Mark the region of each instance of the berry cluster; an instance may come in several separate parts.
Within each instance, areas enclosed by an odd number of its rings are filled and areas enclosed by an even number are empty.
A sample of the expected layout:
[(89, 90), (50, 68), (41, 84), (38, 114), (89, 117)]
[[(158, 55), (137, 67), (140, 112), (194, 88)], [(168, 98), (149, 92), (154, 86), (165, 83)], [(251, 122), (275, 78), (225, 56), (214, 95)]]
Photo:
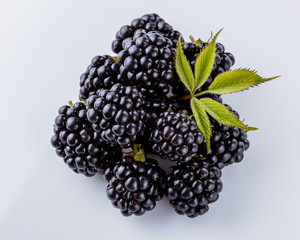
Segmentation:
[[(164, 195), (169, 199), (170, 204), (178, 214), (194, 217), (202, 215), (208, 211), (208, 205), (218, 200), (223, 185), (220, 179), (222, 174), (221, 169), (228, 165), (242, 160), (249, 144), (243, 123), (239, 120), (239, 114), (228, 105), (224, 104), (220, 94), (208, 91), (218, 75), (228, 71), (235, 62), (233, 55), (225, 50), (223, 45), (212, 40), (207, 42), (183, 42), (182, 35), (156, 14), (148, 14), (133, 20), (131, 24), (121, 27), (112, 43), (112, 49), (117, 55), (112, 57), (107, 55), (97, 56), (93, 58), (85, 73), (81, 74), (79, 96), (80, 102), (59, 108), (54, 127), (54, 135), (50, 140), (57, 153), (74, 172), (90, 176), (100, 172), (108, 183), (106, 191), (107, 196), (114, 206), (119, 209), (124, 216), (142, 215), (156, 206), (156, 202), (162, 199)], [(212, 70), (207, 73), (208, 79), (197, 89), (189, 89), (186, 83), (188, 77), (182, 80), (185, 71), (179, 69), (176, 60), (181, 48), (192, 70), (196, 61), (209, 46), (213, 46), (214, 63), (210, 64)], [(170, 173), (166, 175), (165, 170), (160, 167), (159, 162), (170, 160), (172, 164)], [(210, 100), (216, 107), (205, 115), (208, 107), (201, 109), (205, 102), (200, 100)], [(218, 118), (218, 108), (227, 113)], [(226, 124), (226, 116), (232, 117), (230, 124)], [(191, 104), (198, 101), (198, 110)], [(211, 135), (204, 131), (205, 128), (211, 130)], [(238, 121), (240, 128), (232, 123)]]
[(173, 27), (166, 22), (161, 17), (154, 13), (152, 14), (146, 14), (139, 18), (132, 20), (131, 24), (122, 26), (116, 34), (116, 39), (112, 43), (112, 50), (116, 53), (118, 53), (125, 48), (127, 42), (132, 41), (132, 37), (137, 33), (144, 31), (148, 32), (153, 31), (159, 32), (161, 34), (165, 37), (169, 38), (172, 42), (174, 47), (176, 47), (177, 40), (182, 35), (177, 30), (173, 30)]
[(143, 135), (143, 133), (145, 126), (146, 114), (143, 108), (142, 100), (139, 92), (135, 86), (124, 86), (120, 84), (116, 84), (109, 90), (101, 90), (98, 95), (91, 96), (87, 101), (87, 118), (92, 125), (94, 130), (100, 133), (102, 139), (107, 142), (112, 143), (117, 143), (122, 148), (127, 148), (138, 142)]
[(104, 89), (108, 89), (118, 82), (119, 82), (117, 77), (119, 73), (119, 64), (114, 62), (112, 58), (107, 55), (102, 56), (96, 56), (91, 60), (91, 64), (88, 66), (86, 72), (81, 75), (80, 80), (80, 87), (79, 98), (85, 100), (89, 97), (98, 93), (99, 90)]
[(198, 151), (200, 145), (204, 143), (203, 135), (199, 131), (196, 123), (192, 120), (187, 118), (187, 116), (183, 113), (176, 113), (168, 111), (161, 114), (158, 119), (154, 122), (152, 131), (150, 136), (150, 140), (152, 147), (153, 151), (157, 154), (162, 158), (177, 162), (184, 163), (191, 161), (196, 155)]
[(177, 213), (182, 215), (184, 214), (190, 217), (195, 217), (199, 215), (202, 215), (208, 211), (208, 205), (218, 200), (219, 194), (222, 190), (223, 186), (222, 182), (220, 178), (222, 174), (221, 170), (215, 166), (210, 166), (208, 163), (200, 161), (192, 161), (188, 163), (183, 165), (180, 164), (172, 168), (172, 172), (167, 176), (166, 195), (170, 199), (170, 203)]
[(109, 183), (107, 187), (107, 197), (111, 200), (113, 205), (121, 210), (121, 212), (124, 216), (137, 215), (143, 215), (147, 211), (152, 210), (156, 205), (156, 201), (161, 200), (164, 194), (164, 188), (162, 187), (165, 182), (165, 173), (158, 165), (157, 161), (151, 159), (147, 159), (147, 162), (143, 162), (135, 161), (133, 157), (129, 156), (125, 156), (116, 164), (114, 168), (108, 168), (105, 173), (105, 178)]
[(85, 106), (82, 102), (77, 102), (71, 107), (66, 105), (59, 108), (58, 114), (55, 120), (54, 132), (55, 134), (51, 139), (52, 146), (56, 148), (57, 155), (63, 158), (65, 163), (76, 173), (81, 173), (87, 176), (94, 176), (97, 172), (104, 173), (106, 169), (116, 162), (122, 155), (120, 147), (104, 141), (97, 136), (100, 134), (95, 133), (87, 119), (87, 110)]

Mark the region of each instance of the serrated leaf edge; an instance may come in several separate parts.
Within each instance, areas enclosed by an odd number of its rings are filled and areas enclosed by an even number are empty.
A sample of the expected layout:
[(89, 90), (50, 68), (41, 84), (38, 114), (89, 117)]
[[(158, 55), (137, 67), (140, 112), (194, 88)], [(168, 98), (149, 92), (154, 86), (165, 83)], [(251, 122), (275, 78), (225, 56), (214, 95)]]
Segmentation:
[[(199, 100), (203, 105), (206, 112), (218, 122), (224, 125), (232, 127), (237, 127), (241, 129), (243, 129), (247, 131), (256, 130), (259, 128), (251, 127), (245, 124), (230, 111), (229, 110), (227, 107), (222, 104), (210, 98), (203, 98)], [(219, 115), (218, 115), (207, 106), (206, 101), (212, 102), (217, 105), (218, 105), (223, 108), (224, 112), (232, 117), (236, 120), (238, 124), (232, 123), (232, 121), (230, 121), (230, 122)], [(221, 120), (221, 121), (219, 120), (220, 118)], [(217, 115), (218, 117), (215, 116)]]
[[(280, 77), (280, 75), (269, 78), (263, 78), (259, 75), (258, 75), (256, 70), (252, 70), (249, 68), (237, 68), (239, 69), (235, 69), (227, 71), (217, 76), (210, 86), (208, 90), (208, 92), (218, 94), (230, 94), (238, 92), (242, 92), (251, 88), (255, 88), (254, 87), (266, 82), (273, 80), (279, 77)], [(241, 89), (238, 89), (230, 91), (224, 92), (224, 90), (222, 92), (222, 89), (228, 89), (230, 88), (230, 85), (225, 88), (214, 89), (210, 89), (212, 88), (218, 83), (218, 79), (224, 75), (224, 74), (228, 74), (230, 72), (235, 72), (237, 71), (246, 71), (257, 75), (256, 77), (261, 79), (261, 81), (250, 85)], [(240, 85), (244, 85), (247, 83), (241, 83)], [(240, 84), (234, 84), (234, 86), (236, 86)]]
[[(215, 42), (212, 42), (203, 49), (198, 55), (196, 61), (194, 70), (195, 76), (195, 82), (194, 86), (193, 93), (195, 93), (197, 89), (198, 89), (203, 85), (210, 75), (212, 71), (214, 62), (215, 62), (216, 53)], [(205, 55), (203, 54), (209, 54), (207, 53), (211, 47), (212, 48), (213, 48), (212, 52), (213, 51), (212, 55), (213, 59), (211, 65), (205, 75), (202, 74), (202, 76), (206, 76), (207, 77), (202, 77), (202, 79), (200, 78), (204, 68), (203, 65), (206, 66), (208, 65), (207, 61), (206, 64), (203, 64), (204, 60), (205, 59), (205, 60), (209, 58), (207, 55), (206, 58), (202, 57)]]
[[(192, 109), (193, 115), (196, 121), (198, 128), (203, 135), (206, 141), (207, 151), (208, 153), (210, 149), (210, 139), (212, 135), (212, 131), (210, 121), (208, 116), (205, 110), (204, 105), (204, 104), (200, 102), (197, 98), (192, 98), (190, 102), (191, 107)], [(201, 120), (198, 116), (197, 112), (199, 112), (200, 110), (201, 116)], [(197, 108), (197, 103), (199, 107), (200, 105), (200, 108)], [(203, 119), (204, 117), (205, 121), (203, 121)]]
[(191, 93), (194, 88), (195, 80), (193, 72), (189, 63), (183, 51), (181, 41), (181, 35), (178, 39), (177, 45), (177, 49), (175, 57), (175, 67), (179, 77), (181, 81)]

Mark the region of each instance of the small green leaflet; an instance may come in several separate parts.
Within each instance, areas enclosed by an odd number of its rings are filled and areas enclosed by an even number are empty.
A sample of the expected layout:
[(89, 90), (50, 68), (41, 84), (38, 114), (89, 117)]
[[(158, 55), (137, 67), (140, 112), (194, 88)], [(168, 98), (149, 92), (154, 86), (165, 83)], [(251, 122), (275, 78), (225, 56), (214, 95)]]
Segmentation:
[(110, 56), (115, 63), (118, 63), (117, 56)]
[(223, 29), (217, 32), (217, 33), (212, 39), (211, 43), (208, 45), (201, 51), (196, 60), (194, 72), (195, 72), (195, 85), (193, 91), (193, 93), (195, 93), (197, 89), (203, 85), (210, 75), (213, 68), (213, 65), (215, 61), (216, 54), (216, 50), (215, 46), (216, 44), (216, 40), (218, 36)]
[(196, 60), (194, 73), (195, 71), (195, 84), (193, 92), (194, 94), (198, 88), (201, 87), (208, 78), (210, 76), (213, 66), (215, 60), (216, 52), (215, 46), (215, 42), (212, 42), (212, 43), (208, 45), (201, 51)]
[(237, 92), (247, 90), (252, 87), (256, 86), (262, 83), (278, 78), (280, 76), (277, 76), (269, 78), (263, 78), (258, 75), (256, 71), (248, 69), (243, 69), (239, 69), (231, 70), (227, 72), (225, 72), (217, 76), (211, 85), (209, 89), (209, 92), (219, 94), (228, 94)]
[(144, 152), (141, 150), (140, 151), (136, 153), (134, 157), (136, 161), (145, 162), (146, 160)]
[(222, 32), (223, 28), (221, 29), (217, 32), (215, 36), (211, 35), (214, 37), (212, 37), (211, 42), (214, 42), (215, 43), (217, 38), (221, 32)]
[(196, 40), (194, 44), (197, 46), (203, 42), (200, 38)]
[(181, 37), (179, 37), (177, 45), (177, 50), (175, 58), (175, 62), (176, 70), (181, 80), (189, 91), (192, 92), (194, 88), (194, 76), (192, 70), (186, 57), (183, 52), (182, 47), (181, 41)]
[(203, 42), (199, 37), (196, 41), (195, 39), (191, 34), (189, 37), (192, 43), (197, 46), (198, 45), (202, 43)]
[(209, 119), (207, 114), (205, 111), (203, 103), (201, 103), (198, 99), (194, 98), (192, 98), (191, 101), (191, 107), (193, 112), (193, 116), (195, 117), (196, 122), (199, 129), (202, 133), (206, 141), (207, 148), (207, 152), (209, 152), (210, 148), (210, 138), (212, 134), (212, 131)]
[(242, 122), (231, 112), (229, 110), (226, 106), (209, 98), (204, 98), (199, 100), (203, 105), (207, 113), (220, 123), (224, 125), (241, 128), (247, 131), (253, 130), (257, 130), (257, 128), (247, 126)]

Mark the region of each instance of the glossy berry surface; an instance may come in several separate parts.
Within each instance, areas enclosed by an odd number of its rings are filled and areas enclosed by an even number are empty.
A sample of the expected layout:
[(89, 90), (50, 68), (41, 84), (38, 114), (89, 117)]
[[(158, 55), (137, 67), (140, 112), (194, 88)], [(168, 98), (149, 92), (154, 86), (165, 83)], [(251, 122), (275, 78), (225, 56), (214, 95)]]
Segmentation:
[(154, 100), (156, 96), (165, 97), (170, 91), (171, 82), (173, 81), (175, 72), (173, 61), (175, 50), (172, 46), (171, 40), (156, 32), (151, 32), (147, 33), (142, 32), (138, 32), (130, 39), (125, 39), (126, 43), (123, 50), (118, 53), (117, 58), (118, 62), (121, 64), (120, 69), (119, 79), (126, 79), (127, 82), (138, 87), (142, 94)]
[(126, 40), (131, 39), (137, 33), (142, 31), (142, 30), (146, 32), (155, 31), (159, 33), (165, 37), (169, 38), (172, 42), (173, 47), (176, 47), (177, 41), (181, 34), (170, 25), (163, 19), (158, 15), (154, 13), (150, 14), (144, 14), (141, 18), (137, 18), (132, 21), (130, 25), (126, 25), (122, 26), (116, 34), (116, 39), (112, 43), (112, 49), (116, 54), (123, 50), (126, 45)]
[(76, 102), (73, 107), (67, 106), (63, 106), (59, 109), (57, 117), (55, 119), (54, 131), (55, 135), (51, 139), (51, 143), (54, 148), (56, 148), (56, 152), (58, 156), (63, 158), (65, 163), (75, 172), (83, 174), (87, 176), (93, 176), (98, 172), (103, 173), (108, 167), (113, 166), (121, 155), (121, 149), (117, 146), (107, 143), (97, 137), (97, 133), (94, 132), (91, 125), (88, 121), (86, 117), (87, 110), (82, 102)]
[(143, 136), (144, 132), (146, 118), (147, 116), (143, 108), (143, 104), (141, 95), (136, 87), (132, 86), (124, 86), (120, 84), (116, 84), (109, 90), (101, 90), (98, 95), (91, 96), (87, 101), (87, 108), (88, 106), (87, 117), (89, 122), (93, 124), (93, 129), (97, 132), (99, 132), (103, 140), (109, 143), (117, 143), (122, 148), (130, 148), (134, 143), (138, 143)]
[(192, 119), (187, 119), (186, 115), (182, 113), (177, 113), (169, 111), (162, 113), (159, 117), (154, 123), (150, 137), (150, 142), (153, 152), (154, 152), (164, 159), (168, 159), (172, 161), (185, 162), (191, 161), (193, 157), (195, 157), (199, 149), (201, 144), (204, 144), (204, 139), (202, 133), (198, 129), (197, 125)]
[(124, 216), (129, 216), (133, 214), (138, 216), (143, 215), (146, 211), (150, 211), (156, 206), (156, 202), (162, 199), (164, 192), (163, 185), (165, 181), (165, 174), (156, 161), (152, 159), (147, 159), (146, 162), (141, 162), (135, 161), (133, 157), (129, 156), (125, 156), (118, 162), (114, 168), (108, 169), (105, 173), (105, 179), (109, 182), (106, 191), (107, 196), (115, 207), (119, 209)]
[(80, 78), (80, 87), (79, 98), (86, 99), (90, 96), (95, 95), (99, 89), (109, 89), (118, 82), (117, 77), (119, 73), (119, 68), (121, 66), (117, 63), (115, 63), (111, 57), (107, 55), (102, 56), (96, 56), (92, 59), (90, 64)]
[[(249, 148), (250, 144), (249, 140), (247, 138), (247, 133), (242, 129), (235, 127), (231, 127), (223, 125), (219, 123), (213, 119), (211, 119), (212, 130), (211, 145), (211, 149), (207, 155), (204, 148), (199, 149), (199, 156), (206, 158), (206, 161), (212, 165), (216, 165), (220, 168), (222, 168), (233, 163), (237, 163), (242, 161), (244, 157), (244, 152)], [(227, 108), (231, 111), (239, 118), (239, 114), (235, 111), (228, 105), (224, 104)]]
[(222, 190), (223, 186), (222, 182), (220, 178), (222, 174), (220, 169), (215, 166), (210, 166), (207, 163), (200, 160), (196, 160), (185, 164), (180, 164), (172, 168), (172, 172), (167, 176), (166, 190), (166, 195), (169, 199), (170, 205), (174, 208), (177, 213), (181, 215), (185, 215), (192, 218), (201, 215), (205, 214), (209, 209), (208, 205), (218, 200), (219, 194)]

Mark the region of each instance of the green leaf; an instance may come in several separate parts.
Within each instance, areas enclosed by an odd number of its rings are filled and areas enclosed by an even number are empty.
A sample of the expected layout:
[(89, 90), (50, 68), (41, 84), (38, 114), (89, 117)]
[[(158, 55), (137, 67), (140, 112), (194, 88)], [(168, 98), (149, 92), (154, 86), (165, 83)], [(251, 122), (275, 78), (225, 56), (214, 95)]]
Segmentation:
[(195, 93), (197, 89), (203, 85), (210, 75), (212, 70), (216, 55), (216, 46), (215, 48), (216, 43), (216, 39), (223, 29), (220, 29), (214, 37), (212, 34), (212, 39), (209, 45), (208, 45), (201, 51), (196, 60), (195, 67), (195, 84), (194, 88), (193, 93)]
[(256, 71), (248, 69), (236, 69), (226, 72), (225, 72), (217, 76), (211, 85), (209, 89), (209, 92), (219, 94), (228, 94), (237, 92), (247, 90), (252, 87), (256, 86), (262, 83), (278, 78), (280, 76), (277, 76), (269, 78), (263, 78), (258, 75)]
[(195, 39), (191, 34), (189, 37), (192, 43), (197, 46), (198, 45), (202, 43), (203, 42), (199, 37), (196, 41)]
[(193, 112), (193, 116), (195, 117), (196, 122), (199, 129), (202, 133), (206, 141), (207, 148), (207, 152), (209, 152), (210, 146), (210, 140), (212, 133), (212, 131), (210, 123), (209, 118), (204, 108), (204, 104), (199, 101), (198, 99), (194, 98), (192, 98), (191, 101), (191, 107)]
[(225, 106), (224, 105), (209, 98), (204, 98), (199, 101), (203, 104), (204, 108), (208, 113), (210, 115), (216, 120), (220, 123), (227, 126), (237, 127), (243, 129), (247, 131), (253, 130), (257, 130), (257, 128), (247, 126), (242, 122)]
[(197, 89), (203, 85), (210, 75), (213, 68), (214, 63), (216, 54), (215, 42), (212, 42), (203, 49), (198, 56), (196, 60), (194, 73), (195, 71), (195, 84), (194, 88), (193, 93), (195, 93)]
[(212, 37), (211, 42), (214, 42), (215, 43), (217, 38), (223, 29), (223, 28), (219, 30), (215, 35), (215, 36)]
[(181, 37), (179, 37), (177, 45), (177, 50), (175, 58), (175, 62), (176, 70), (181, 80), (189, 91), (190, 91), (191, 93), (194, 88), (194, 81), (195, 81), (193, 73), (188, 61), (182, 50)]
[(112, 60), (116, 63), (118, 63), (117, 56), (110, 56)]
[(211, 30), (211, 35), (207, 41), (208, 43), (212, 40), (213, 36), (213, 32)]
[(69, 104), (69, 105), (72, 109), (73, 106), (73, 103), (70, 99)]
[(144, 162), (146, 161), (146, 158), (144, 153), (141, 149), (140, 151), (136, 153), (134, 157), (135, 161), (139, 161)]
[(197, 46), (203, 42), (199, 37), (195, 42), (194, 44)]

